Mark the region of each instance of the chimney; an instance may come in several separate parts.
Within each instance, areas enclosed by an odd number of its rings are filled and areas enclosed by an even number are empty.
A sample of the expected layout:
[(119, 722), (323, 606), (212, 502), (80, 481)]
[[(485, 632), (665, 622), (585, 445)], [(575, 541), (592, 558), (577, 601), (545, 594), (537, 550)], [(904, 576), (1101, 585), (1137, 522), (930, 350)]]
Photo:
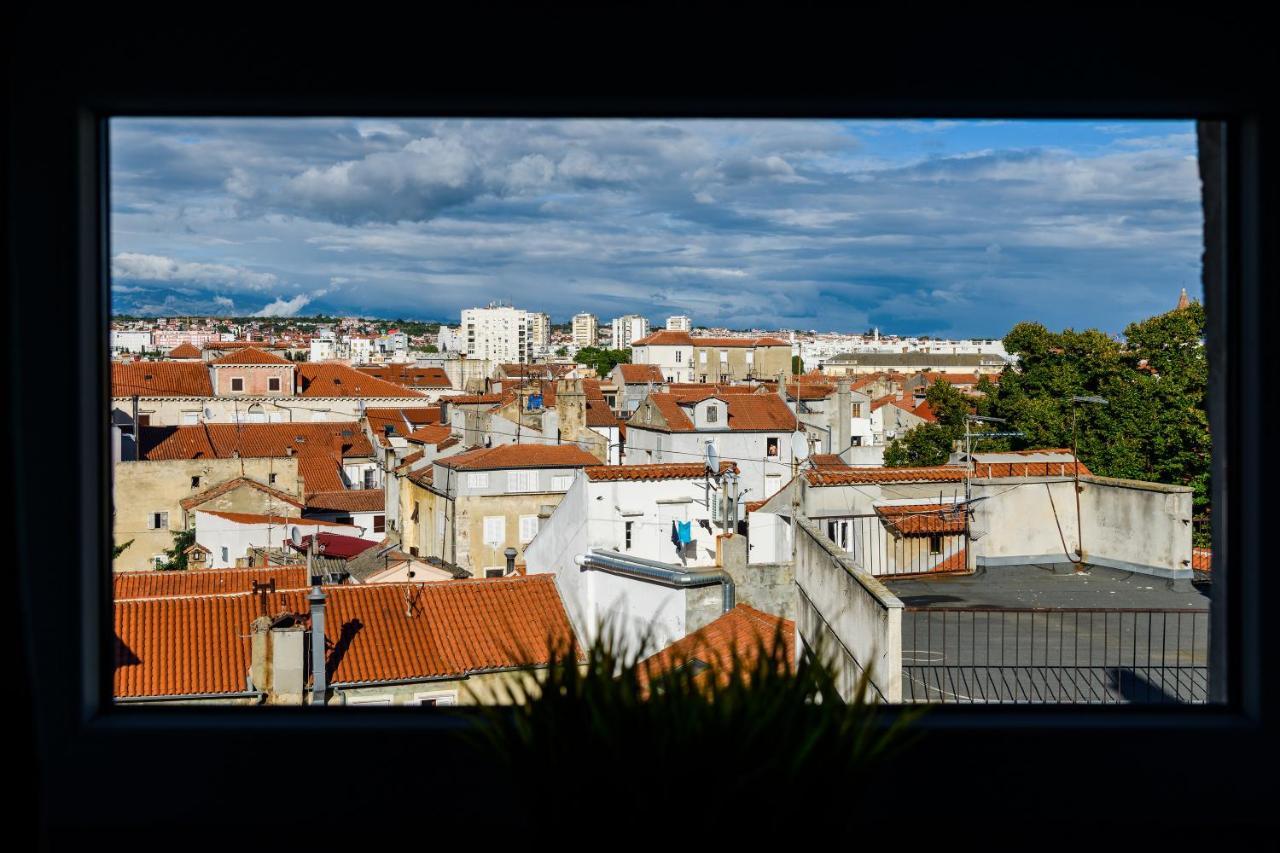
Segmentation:
[(326, 705), (327, 691), (325, 644), (325, 608), (326, 596), (318, 582), (313, 587), (307, 598), (310, 607), (311, 621), (310, 639), (311, 639), (312, 705)]
[(833, 409), (836, 421), (831, 427), (831, 439), (832, 447), (830, 452), (840, 454), (851, 445), (851, 427), (852, 409), (851, 384), (849, 378), (839, 378), (836, 384), (836, 394), (833, 403)]
[(250, 679), (254, 688), (265, 693), (267, 704), (302, 705), (305, 674), (305, 631), (301, 625), (296, 624), (292, 616), (285, 615), (275, 619), (262, 615), (251, 623), (251, 656)]

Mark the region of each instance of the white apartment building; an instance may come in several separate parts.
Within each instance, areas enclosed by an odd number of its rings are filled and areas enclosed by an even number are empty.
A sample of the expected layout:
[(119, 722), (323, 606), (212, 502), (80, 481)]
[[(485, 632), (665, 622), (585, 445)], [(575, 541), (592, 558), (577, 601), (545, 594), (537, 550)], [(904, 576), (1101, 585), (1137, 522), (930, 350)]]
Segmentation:
[(630, 347), (633, 341), (646, 337), (649, 333), (649, 324), (647, 319), (639, 315), (628, 315), (614, 319), (611, 324), (612, 328), (612, 348), (619, 349)]
[(529, 338), (529, 312), (506, 305), (491, 303), (486, 308), (465, 309), (461, 313), (461, 325), (467, 357), (498, 363), (530, 363), (532, 350)]
[(152, 333), (148, 331), (133, 331), (111, 330), (110, 335), (110, 349), (115, 352), (124, 352), (139, 353), (144, 350), (152, 348)]
[(373, 341), (370, 337), (354, 336), (347, 336), (346, 343), (348, 356), (352, 364), (365, 364), (370, 362), (373, 349)]
[(466, 340), (461, 328), (441, 326), (438, 333), (436, 344), (440, 352), (464, 352), (466, 347)]
[(337, 342), (331, 338), (313, 338), (310, 342), (309, 360), (313, 362), (321, 362), (337, 358), (339, 353)]
[(551, 338), (551, 319), (549, 314), (541, 312), (532, 312), (528, 314), (529, 327), (528, 334), (531, 348), (536, 353), (544, 354), (550, 348)]
[(692, 329), (692, 322), (690, 317), (686, 315), (678, 315), (667, 318), (665, 328), (670, 331), (679, 331), (690, 332)]
[(572, 318), (572, 335), (573, 343), (576, 348), (593, 347), (597, 345), (598, 337), (598, 320), (595, 315), (587, 313), (579, 313)]

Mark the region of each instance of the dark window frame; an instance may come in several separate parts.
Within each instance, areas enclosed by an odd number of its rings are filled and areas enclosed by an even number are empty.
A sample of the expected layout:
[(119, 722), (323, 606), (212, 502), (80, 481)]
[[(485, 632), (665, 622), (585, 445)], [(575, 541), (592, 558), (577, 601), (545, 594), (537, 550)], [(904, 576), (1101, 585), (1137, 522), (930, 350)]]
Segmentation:
[[(119, 708), (109, 703), (113, 651), (107, 561), (111, 527), (109, 444), (103, 424), (110, 378), (105, 358), (109, 243), (99, 179), (107, 172), (103, 115), (295, 114), (300, 115), (544, 115), (989, 117), (1160, 117), (1202, 115), (1225, 122), (1202, 135), (1201, 166), (1220, 176), (1221, 198), (1210, 192), (1206, 275), (1211, 381), (1210, 416), (1214, 434), (1215, 564), (1222, 563), (1214, 609), (1216, 671), (1227, 674), (1226, 707), (1152, 711), (1139, 708), (956, 707), (932, 711), (916, 724), (928, 739), (928, 755), (888, 768), (876, 782), (888, 790), (919, 779), (918, 760), (964, 772), (971, 787), (1002, 793), (996, 822), (1101, 821), (1157, 813), (1166, 828), (1204, 814), (1219, 822), (1270, 812), (1269, 790), (1248, 780), (1233, 786), (1250, 757), (1275, 754), (1278, 680), (1264, 677), (1263, 660), (1275, 658), (1277, 629), (1264, 620), (1262, 514), (1265, 493), (1263, 410), (1277, 383), (1260, 356), (1276, 297), (1266, 283), (1275, 255), (1262, 236), (1275, 234), (1275, 165), (1262, 143), (1274, 120), (1259, 96), (1268, 47), (1248, 29), (1201, 16), (1179, 26), (1146, 15), (1113, 19), (1105, 32), (1058, 20), (1031, 39), (995, 28), (1000, 45), (982, 39), (978, 21), (940, 33), (923, 27), (908, 58), (898, 45), (866, 45), (857, 58), (834, 50), (825, 77), (807, 67), (783, 84), (794, 92), (817, 86), (810, 95), (778, 98), (744, 66), (737, 93), (720, 93), (698, 81), (698, 64), (667, 73), (693, 76), (697, 86), (673, 78), (663, 97), (562, 98), (484, 94), (469, 83), (424, 96), (424, 73), (398, 91), (361, 78), (358, 62), (291, 89), (280, 45), (186, 73), (108, 36), (113, 27), (97, 20), (92, 43), (16, 39), (13, 62), (47, 69), (41, 81), (16, 82), (7, 162), (9, 207), (10, 267), (10, 411), (38, 411), (44, 391), (22, 376), (35, 365), (64, 377), (80, 393), (68, 396), (75, 416), (8, 423), (15, 513), (22, 659), (30, 703), (44, 826), (70, 832), (125, 825), (129, 819), (102, 790), (145, 790), (156, 778), (151, 755), (183, 755), (185, 797), (166, 802), (163, 829), (226, 819), (227, 795), (263, 754), (303, 755), (323, 735), (355, 776), (393, 773), (411, 786), (419, 767), (402, 760), (406, 750), (421, 751), (452, 773), (460, 789), (492, 776), (457, 743), (459, 716), (384, 714), (375, 732), (340, 709), (280, 708)], [(1118, 818), (1064, 811), (1071, 796), (1093, 790), (1103, 767), (1124, 767), (1126, 815)], [(82, 535), (66, 551), (68, 572), (42, 572), (44, 543), (63, 540), (66, 513), (41, 514), (34, 508), (65, 504), (67, 482), (84, 483), (69, 499)], [(47, 348), (37, 322), (51, 304), (66, 305), (67, 346)], [(277, 815), (314, 809), (314, 791), (276, 787)], [(1014, 784), (1029, 754), (1053, 773), (1053, 790)], [(1171, 812), (1169, 778), (1196, 780), (1196, 809)], [(931, 816), (974, 818), (974, 804), (964, 797), (930, 801)], [(877, 817), (886, 822), (918, 816), (919, 803), (878, 798)], [(348, 807), (373, 810), (382, 791), (346, 791)], [(493, 817), (488, 809), (463, 803), (452, 816)], [(1084, 44), (1091, 48), (1086, 67), (1065, 63)], [(1158, 45), (1194, 46), (1192, 63)], [(535, 90), (547, 81), (534, 74), (519, 84)], [(54, 455), (37, 452), (51, 443), (71, 450)], [(488, 92), (510, 92), (510, 81), (495, 81)], [(634, 91), (663, 91), (647, 77)], [(395, 79), (380, 65), (380, 82)]]

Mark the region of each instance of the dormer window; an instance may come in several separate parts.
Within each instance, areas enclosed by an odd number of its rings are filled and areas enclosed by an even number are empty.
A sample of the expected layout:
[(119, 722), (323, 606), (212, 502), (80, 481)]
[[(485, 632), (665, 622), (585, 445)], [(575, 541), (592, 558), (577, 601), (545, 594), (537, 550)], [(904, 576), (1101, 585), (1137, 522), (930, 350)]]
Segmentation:
[(719, 415), (718, 406), (714, 405), (709, 405), (706, 410), (706, 419), (708, 423), (717, 423), (719, 419)]

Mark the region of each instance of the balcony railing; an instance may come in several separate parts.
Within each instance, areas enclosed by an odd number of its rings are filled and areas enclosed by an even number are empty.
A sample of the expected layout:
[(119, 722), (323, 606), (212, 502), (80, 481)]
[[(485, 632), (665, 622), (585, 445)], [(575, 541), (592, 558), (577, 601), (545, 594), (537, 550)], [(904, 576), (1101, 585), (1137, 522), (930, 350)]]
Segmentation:
[(857, 564), (874, 576), (904, 576), (963, 572), (967, 570), (965, 543), (968, 517), (962, 507), (939, 510), (925, 510), (912, 507), (884, 507), (882, 514), (859, 515), (835, 519), (815, 519), (829, 539), (850, 555)]
[(924, 607), (905, 609), (902, 626), (902, 694), (904, 702), (957, 703), (1175, 704), (1207, 702), (1208, 689), (1209, 614), (1207, 610), (1065, 609), (992, 610)]

